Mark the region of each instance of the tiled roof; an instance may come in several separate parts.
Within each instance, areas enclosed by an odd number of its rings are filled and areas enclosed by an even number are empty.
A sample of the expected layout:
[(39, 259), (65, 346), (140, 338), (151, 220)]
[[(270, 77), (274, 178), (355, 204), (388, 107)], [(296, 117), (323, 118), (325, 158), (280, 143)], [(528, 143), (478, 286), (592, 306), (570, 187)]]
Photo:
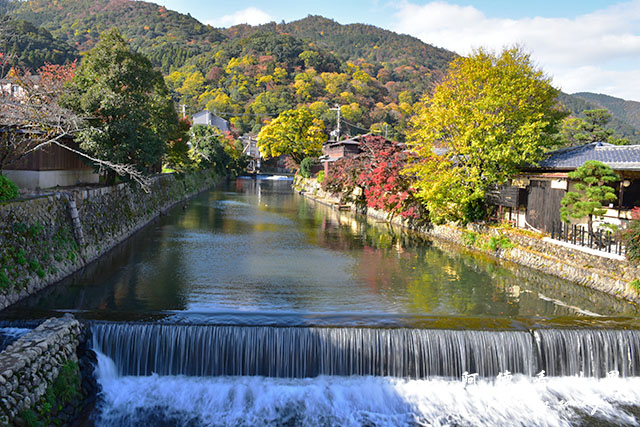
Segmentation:
[(586, 161), (591, 160), (599, 161), (608, 165), (615, 170), (619, 170), (640, 171), (640, 145), (631, 145), (621, 146), (600, 142), (596, 142), (577, 147), (572, 147), (556, 151), (549, 153), (548, 157), (538, 164), (538, 169), (553, 170), (573, 170), (583, 165)]

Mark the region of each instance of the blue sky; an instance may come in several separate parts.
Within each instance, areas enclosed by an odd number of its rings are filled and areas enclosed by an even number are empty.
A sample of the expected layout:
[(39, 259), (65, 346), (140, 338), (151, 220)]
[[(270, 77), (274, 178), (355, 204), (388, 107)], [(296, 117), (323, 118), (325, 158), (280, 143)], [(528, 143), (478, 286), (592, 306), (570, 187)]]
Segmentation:
[(244, 22), (255, 24), (273, 21), (291, 21), (312, 14), (318, 14), (345, 23), (361, 22), (415, 36), (428, 43), (455, 51), (463, 55), (480, 46), (497, 49), (517, 43), (525, 47), (537, 62), (553, 79), (555, 85), (568, 92), (591, 91), (640, 101), (640, 0), (615, 1), (595, 0), (573, 1), (544, 0), (534, 1), (444, 0), (440, 1), (410, 0), (391, 2), (383, 0), (365, 0), (309, 2), (294, 2), (278, 0), (263, 2), (240, 0), (233, 2), (213, 2), (201, 0), (160, 0), (156, 2), (183, 13), (189, 13), (200, 21), (219, 27), (225, 27)]

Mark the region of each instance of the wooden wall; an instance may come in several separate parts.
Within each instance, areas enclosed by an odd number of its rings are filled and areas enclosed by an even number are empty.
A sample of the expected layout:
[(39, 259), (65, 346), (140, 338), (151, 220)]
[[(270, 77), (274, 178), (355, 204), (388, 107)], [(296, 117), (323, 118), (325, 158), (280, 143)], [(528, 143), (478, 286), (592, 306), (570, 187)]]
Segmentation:
[[(31, 170), (38, 171), (67, 170), (92, 169), (92, 166), (85, 163), (80, 156), (55, 144), (52, 144), (48, 146), (32, 153), (23, 159), (10, 165), (6, 170)], [(64, 144), (74, 149), (78, 149), (78, 144), (71, 141), (65, 141)]]
[(552, 182), (543, 180), (531, 180), (529, 186), (526, 215), (526, 219), (529, 224), (535, 228), (547, 232), (551, 232), (552, 228), (552, 224), (561, 221), (560, 213), (561, 201), (567, 190), (553, 189), (550, 186)]

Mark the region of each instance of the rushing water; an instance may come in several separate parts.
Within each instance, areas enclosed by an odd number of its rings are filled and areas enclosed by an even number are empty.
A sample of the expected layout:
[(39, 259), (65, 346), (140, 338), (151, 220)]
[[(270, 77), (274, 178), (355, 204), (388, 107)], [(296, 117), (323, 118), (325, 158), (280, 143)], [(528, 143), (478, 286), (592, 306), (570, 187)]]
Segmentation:
[(7, 347), (22, 336), (28, 333), (31, 329), (12, 327), (0, 327), (0, 351), (4, 350)]
[(93, 418), (97, 425), (562, 425), (597, 423), (634, 426), (640, 419), (640, 325), (637, 307), (612, 297), (530, 269), (501, 262), (447, 244), (329, 209), (293, 193), (288, 183), (240, 180), (228, 187), (205, 193), (173, 210), (89, 267), (3, 313), (6, 318), (19, 319), (71, 312), (88, 321), (99, 362), (96, 374), (103, 390)]

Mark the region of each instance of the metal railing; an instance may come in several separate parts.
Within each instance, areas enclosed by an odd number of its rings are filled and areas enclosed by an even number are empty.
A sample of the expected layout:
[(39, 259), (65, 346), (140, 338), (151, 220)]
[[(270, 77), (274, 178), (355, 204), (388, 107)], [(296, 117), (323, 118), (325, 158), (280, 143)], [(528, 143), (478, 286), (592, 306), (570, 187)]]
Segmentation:
[(618, 235), (608, 230), (600, 229), (591, 233), (583, 226), (567, 224), (563, 222), (554, 222), (552, 225), (551, 238), (554, 239), (604, 252), (620, 255), (624, 255), (625, 248)]

